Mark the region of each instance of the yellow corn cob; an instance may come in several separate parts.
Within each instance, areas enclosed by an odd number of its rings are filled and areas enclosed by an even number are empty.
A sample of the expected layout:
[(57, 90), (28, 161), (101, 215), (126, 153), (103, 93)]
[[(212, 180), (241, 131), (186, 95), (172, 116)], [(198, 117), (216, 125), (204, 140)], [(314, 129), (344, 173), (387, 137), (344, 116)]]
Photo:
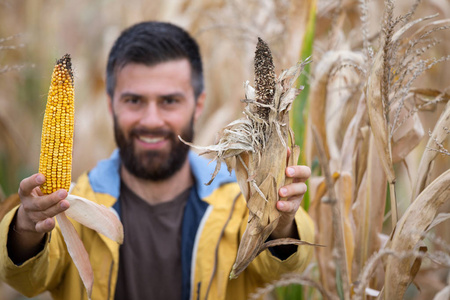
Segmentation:
[(39, 172), (43, 174), (46, 178), (45, 182), (41, 187), (42, 194), (49, 194), (60, 189), (64, 189), (69, 190), (71, 179), (72, 153), (73, 145), (74, 111), (74, 91), (73, 76), (70, 55), (66, 54), (62, 58), (58, 60), (54, 68), (47, 100), (46, 108), (43, 123), (41, 139), (41, 147), (39, 167)]

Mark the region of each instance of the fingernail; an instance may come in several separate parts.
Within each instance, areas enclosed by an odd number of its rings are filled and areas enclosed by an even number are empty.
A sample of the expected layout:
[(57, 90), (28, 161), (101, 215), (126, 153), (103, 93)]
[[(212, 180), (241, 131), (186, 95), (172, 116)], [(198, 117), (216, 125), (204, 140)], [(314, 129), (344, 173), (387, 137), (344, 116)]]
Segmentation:
[(279, 209), (283, 209), (285, 206), (285, 204), (284, 203), (280, 201), (279, 203), (278, 201), (278, 205)]
[(60, 207), (65, 210), (66, 209), (69, 207), (68, 203), (64, 201), (63, 201), (60, 203)]
[(289, 176), (293, 176), (295, 172), (295, 170), (293, 168), (289, 167), (287, 169), (287, 173)]
[(62, 190), (58, 191), (58, 197), (62, 199), (65, 199), (67, 194), (66, 191)]
[(286, 188), (282, 188), (281, 187), (280, 192), (282, 196), (286, 196), (287, 192), (287, 189)]
[(38, 174), (36, 177), (36, 182), (37, 184), (41, 184), (44, 183), (45, 179), (43, 175), (42, 174)]
[(51, 220), (48, 218), (44, 221), (46, 226), (50, 226), (51, 224)]

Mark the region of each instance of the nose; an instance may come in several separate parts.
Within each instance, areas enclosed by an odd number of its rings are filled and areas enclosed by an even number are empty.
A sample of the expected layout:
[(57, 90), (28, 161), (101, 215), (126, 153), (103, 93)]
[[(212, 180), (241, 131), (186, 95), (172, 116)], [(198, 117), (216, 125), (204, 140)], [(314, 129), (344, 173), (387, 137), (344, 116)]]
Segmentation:
[(148, 128), (159, 128), (163, 126), (164, 122), (162, 114), (156, 102), (150, 101), (152, 102), (149, 102), (146, 108), (143, 112), (142, 118), (140, 120), (140, 124)]

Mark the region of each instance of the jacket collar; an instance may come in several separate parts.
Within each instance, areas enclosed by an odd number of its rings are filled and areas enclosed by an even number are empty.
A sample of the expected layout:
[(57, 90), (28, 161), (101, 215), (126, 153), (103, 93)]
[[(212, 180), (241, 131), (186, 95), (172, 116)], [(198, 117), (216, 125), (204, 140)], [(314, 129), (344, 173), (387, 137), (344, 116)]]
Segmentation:
[[(206, 185), (210, 180), (215, 168), (215, 163), (209, 163), (209, 161), (191, 150), (188, 155), (188, 157), (193, 175), (195, 179), (197, 192), (200, 198), (203, 199), (210, 195), (212, 192), (220, 186), (226, 183), (235, 182), (236, 180), (234, 172), (229, 173), (225, 164), (222, 164), (221, 168), (215, 179), (210, 185)], [(120, 159), (119, 150), (115, 149), (109, 158), (104, 160), (99, 161), (97, 165), (89, 173), (89, 180), (94, 192), (108, 194), (117, 199), (119, 197), (120, 189)]]

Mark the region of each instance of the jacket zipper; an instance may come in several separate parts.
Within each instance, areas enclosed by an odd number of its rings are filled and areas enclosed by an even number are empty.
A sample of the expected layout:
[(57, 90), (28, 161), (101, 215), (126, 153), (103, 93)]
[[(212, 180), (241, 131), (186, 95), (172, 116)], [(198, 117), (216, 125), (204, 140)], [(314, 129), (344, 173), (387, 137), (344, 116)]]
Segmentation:
[(241, 194), (242, 193), (238, 193), (238, 195), (234, 198), (232, 206), (228, 217), (223, 227), (216, 245), (215, 252), (214, 265), (213, 269), (208, 285), (205, 295), (205, 300), (208, 299), (209, 292), (217, 269), (218, 255), (218, 253), (220, 242), (227, 226), (232, 217), (237, 200)]
[(112, 272), (114, 264), (114, 260), (112, 260), (109, 273), (108, 286), (108, 294), (106, 299), (110, 299), (111, 295), (111, 288), (112, 276)]

